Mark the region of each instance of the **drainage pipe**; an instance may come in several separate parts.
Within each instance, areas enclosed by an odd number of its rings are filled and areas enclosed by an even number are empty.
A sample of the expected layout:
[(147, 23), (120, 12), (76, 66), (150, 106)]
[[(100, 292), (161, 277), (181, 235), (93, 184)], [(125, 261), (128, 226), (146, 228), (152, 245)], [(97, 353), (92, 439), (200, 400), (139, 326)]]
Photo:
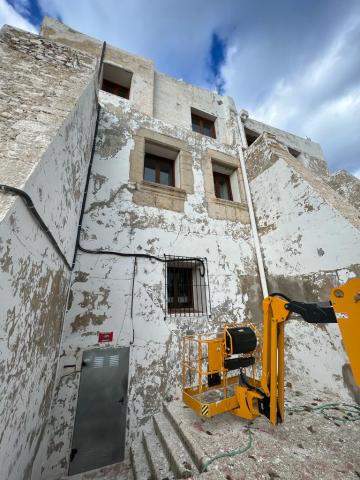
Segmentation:
[[(254, 211), (250, 188), (248, 179), (242, 145), (240, 143), (238, 150), (241, 168), (244, 182), (245, 192), (247, 202), (249, 211), (250, 221), (253, 237), (258, 268), (258, 269), (262, 291), (264, 298), (268, 296), (268, 289), (265, 272), (262, 254), (260, 244), (256, 221)], [(237, 119), (239, 130), (240, 135), (243, 140), (244, 137), (244, 131), (242, 122), (238, 114)]]

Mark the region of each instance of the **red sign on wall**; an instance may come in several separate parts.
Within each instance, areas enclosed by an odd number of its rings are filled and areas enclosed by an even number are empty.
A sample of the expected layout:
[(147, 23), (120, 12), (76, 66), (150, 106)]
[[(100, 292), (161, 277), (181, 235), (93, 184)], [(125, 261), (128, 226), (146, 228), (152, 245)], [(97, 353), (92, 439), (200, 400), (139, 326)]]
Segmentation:
[(98, 342), (101, 343), (109, 342), (113, 341), (113, 332), (99, 332), (98, 337)]

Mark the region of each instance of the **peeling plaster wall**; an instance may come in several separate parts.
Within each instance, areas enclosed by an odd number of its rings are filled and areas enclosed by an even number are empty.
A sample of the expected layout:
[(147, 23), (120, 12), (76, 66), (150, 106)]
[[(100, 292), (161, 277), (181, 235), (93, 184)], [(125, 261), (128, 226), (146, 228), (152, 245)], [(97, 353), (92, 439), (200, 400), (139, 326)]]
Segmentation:
[[(73, 255), (78, 220), (95, 124), (96, 102), (96, 61), (85, 55), (42, 38), (6, 26), (1, 31), (0, 46), (2, 57), (0, 79), (4, 93), (0, 100), (1, 136), (1, 182), (23, 189), (33, 198), (34, 204), (70, 262)], [(0, 194), (1, 219), (0, 228), (0, 303), (1, 314), (0, 335), (0, 410), (2, 414), (2, 429), (0, 439), (0, 478), (8, 480), (31, 479), (34, 459), (41, 449), (52, 397), (64, 314), (70, 277), (70, 273), (50, 242), (20, 198)]]
[[(222, 321), (260, 320), (259, 304), (261, 297), (249, 224), (208, 218), (201, 161), (208, 148), (236, 156), (236, 151), (212, 139), (195, 134), (188, 129), (177, 128), (139, 113), (126, 100), (101, 92), (102, 109), (88, 198), (83, 222), (82, 245), (89, 249), (100, 249), (124, 252), (147, 253), (161, 257), (165, 254), (207, 257), (212, 309), (212, 317), (168, 317), (165, 310), (165, 268), (163, 263), (141, 258), (137, 260), (134, 288), (133, 319), (130, 314), (132, 278), (135, 259), (104, 255), (79, 254), (65, 321), (61, 362), (75, 363), (80, 366), (83, 350), (98, 346), (98, 331), (114, 331), (113, 345), (131, 346), (128, 409), (128, 445), (159, 407), (163, 399), (179, 396), (180, 364), (180, 339), (188, 331), (213, 331)], [(150, 207), (143, 207), (133, 204), (132, 197), (136, 186), (129, 181), (130, 153), (134, 146), (134, 136), (140, 128), (145, 128), (182, 140), (191, 146), (193, 162), (194, 194), (187, 194), (184, 213)], [(71, 377), (64, 377), (60, 383), (55, 401), (56, 409), (53, 420), (55, 425), (47, 469), (42, 478), (52, 479), (66, 472), (76, 403), (78, 377), (76, 373)]]
[[(152, 61), (136, 55), (131, 54), (107, 44), (106, 47), (104, 61), (133, 73), (130, 92), (130, 102), (136, 109), (148, 115), (152, 115), (153, 111), (154, 79), (154, 65)], [(94, 57), (100, 58), (103, 42), (76, 31), (56, 20), (45, 16), (41, 29), (41, 34), (61, 44), (67, 45), (85, 52)]]
[(215, 125), (216, 137), (219, 142), (235, 147), (240, 142), (236, 116), (236, 107), (231, 97), (226, 97), (219, 95), (215, 92), (208, 91), (175, 79), (163, 74), (155, 72), (154, 109), (154, 117), (172, 125), (190, 129), (192, 128), (191, 115), (191, 108), (195, 108), (216, 118)]
[(331, 175), (328, 180), (328, 184), (337, 192), (344, 198), (344, 200), (352, 205), (360, 212), (360, 179), (359, 179), (345, 170), (340, 170)]
[[(255, 208), (259, 232), (269, 286), (269, 291), (279, 291), (297, 300), (313, 301), (327, 300), (332, 287), (360, 274), (360, 224), (358, 212), (348, 204), (325, 183), (309, 175), (309, 171), (299, 164), (273, 136), (265, 135), (252, 145), (247, 151), (246, 160), (251, 181), (250, 185)], [(337, 325), (315, 326), (293, 320), (286, 327), (287, 344), (286, 351), (287, 378), (293, 388), (301, 392), (305, 388), (312, 388), (318, 391), (338, 391), (340, 395), (348, 396), (343, 384), (342, 366), (346, 363), (346, 356), (343, 350)]]
[(328, 167), (321, 148), (320, 144), (317, 143), (306, 137), (306, 139), (255, 120), (250, 118), (248, 118), (245, 123), (245, 127), (261, 135), (262, 133), (266, 132), (275, 136), (283, 144), (301, 153), (296, 159), (306, 167), (310, 169), (318, 175), (325, 177), (327, 177), (329, 173)]
[(50, 406), (55, 372), (69, 277), (69, 273), (64, 265), (21, 201), (17, 200), (11, 211), (0, 225), (0, 269), (1, 319), (1, 377), (0, 410), (2, 414), (2, 432), (0, 438), (0, 477), (9, 480), (30, 479), (32, 463), (42, 437)]

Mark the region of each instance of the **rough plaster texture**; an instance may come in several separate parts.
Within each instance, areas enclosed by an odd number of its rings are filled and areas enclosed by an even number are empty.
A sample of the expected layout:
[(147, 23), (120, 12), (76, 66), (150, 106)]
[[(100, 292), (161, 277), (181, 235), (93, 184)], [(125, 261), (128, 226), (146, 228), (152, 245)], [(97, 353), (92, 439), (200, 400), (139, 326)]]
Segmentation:
[[(1, 145), (0, 160), (1, 178), (3, 183), (22, 188), (35, 166), (40, 156), (46, 151), (54, 136), (66, 117), (73, 108), (94, 70), (95, 60), (87, 55), (42, 38), (4, 25), (1, 31), (0, 39), (1, 69), (0, 86), (2, 93), (0, 100), (0, 137)], [(1, 208), (2, 213), (6, 213), (6, 208)], [(5, 203), (9, 203), (9, 197), (6, 197)], [(43, 74), (39, 75), (40, 70)]]
[[(70, 262), (74, 252), (76, 232), (95, 122), (96, 88), (94, 80), (96, 72), (96, 61), (88, 56), (39, 37), (5, 26), (1, 32), (0, 46), (2, 55), (0, 76), (4, 95), (1, 96), (1, 132), (2, 136), (1, 181), (12, 186), (25, 189), (31, 196), (37, 209)], [(52, 396), (70, 273), (39, 226), (20, 199), (1, 194), (0, 257), (1, 335), (1, 394), (2, 430), (0, 444), (0, 477), (8, 480), (30, 479), (35, 457), (41, 449)]]
[(350, 203), (352, 205), (360, 212), (360, 180), (356, 177), (348, 172), (344, 170), (340, 170), (331, 175), (328, 179), (328, 184), (344, 198), (346, 202)]
[[(249, 175), (251, 179), (251, 189), (269, 286), (269, 291), (279, 291), (297, 300), (311, 301), (320, 299), (327, 300), (331, 288), (360, 273), (360, 252), (357, 247), (360, 241), (360, 225), (358, 212), (324, 182), (316, 178), (283, 148), (272, 135), (265, 134), (248, 149), (246, 159)], [(342, 367), (347, 361), (341, 345), (340, 336), (336, 325), (313, 326), (294, 321), (287, 326), (287, 371), (292, 381), (303, 388), (312, 383), (314, 388), (326, 391), (342, 389), (343, 380)]]

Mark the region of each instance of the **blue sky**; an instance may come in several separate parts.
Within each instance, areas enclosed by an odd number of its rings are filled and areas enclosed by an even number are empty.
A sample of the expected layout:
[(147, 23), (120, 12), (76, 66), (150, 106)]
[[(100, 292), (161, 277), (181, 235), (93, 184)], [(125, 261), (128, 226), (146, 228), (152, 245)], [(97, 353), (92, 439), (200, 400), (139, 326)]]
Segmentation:
[(158, 70), (191, 83), (232, 96), (238, 107), (247, 109), (252, 117), (321, 143), (331, 171), (344, 168), (360, 176), (360, 0), (354, 0), (215, 0), (101, 0), (0, 0), (0, 24), (6, 23), (36, 32), (45, 14), (58, 18), (71, 27), (124, 49), (153, 59)]

